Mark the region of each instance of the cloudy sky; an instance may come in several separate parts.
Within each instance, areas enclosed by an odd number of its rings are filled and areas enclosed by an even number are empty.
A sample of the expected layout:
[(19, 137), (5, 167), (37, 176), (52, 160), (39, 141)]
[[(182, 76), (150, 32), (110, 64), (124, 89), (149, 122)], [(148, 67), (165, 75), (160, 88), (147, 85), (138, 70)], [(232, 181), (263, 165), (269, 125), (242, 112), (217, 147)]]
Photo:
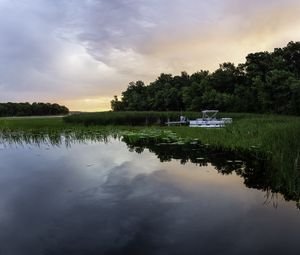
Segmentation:
[(275, 47), (283, 47), (290, 41), (300, 41), (300, 0), (254, 0), (250, 1), (240, 0), (68, 0), (0, 0), (0, 101), (29, 102), (40, 101), (61, 103), (73, 110), (95, 111), (109, 109), (110, 101), (115, 94), (120, 95), (130, 81), (142, 80), (148, 82), (154, 79), (162, 72), (177, 74), (184, 70), (190, 73), (203, 69), (214, 71), (220, 63), (230, 61), (236, 63), (244, 62), (244, 58), (249, 52), (271, 50)]

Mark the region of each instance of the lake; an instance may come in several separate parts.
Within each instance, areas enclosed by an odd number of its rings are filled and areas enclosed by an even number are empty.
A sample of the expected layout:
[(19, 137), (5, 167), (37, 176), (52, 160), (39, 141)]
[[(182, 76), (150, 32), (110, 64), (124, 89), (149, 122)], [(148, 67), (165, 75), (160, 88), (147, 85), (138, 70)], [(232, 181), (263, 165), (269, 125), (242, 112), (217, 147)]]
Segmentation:
[(41, 254), (86, 254), (217, 254), (299, 254), (300, 216), (295, 197), (285, 187), (273, 185), (273, 179), (280, 178), (273, 174), (272, 178), (263, 171), (266, 167), (263, 162), (258, 163), (252, 158), (245, 158), (241, 155), (209, 150), (193, 146), (133, 145), (112, 137), (102, 140), (87, 139), (67, 141), (66, 137), (61, 137), (54, 143), (42, 138), (39, 142), (30, 140), (4, 141), (0, 143), (0, 255)]

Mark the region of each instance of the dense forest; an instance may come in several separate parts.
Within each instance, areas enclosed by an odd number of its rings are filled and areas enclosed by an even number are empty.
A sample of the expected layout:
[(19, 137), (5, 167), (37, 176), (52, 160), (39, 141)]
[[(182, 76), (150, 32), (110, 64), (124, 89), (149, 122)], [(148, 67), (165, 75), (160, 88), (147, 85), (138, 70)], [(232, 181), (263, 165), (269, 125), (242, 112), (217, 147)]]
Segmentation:
[(153, 82), (146, 86), (143, 81), (131, 82), (126, 90), (123, 92), (120, 101), (116, 95), (110, 104), (113, 111), (146, 111), (150, 110), (159, 111), (199, 111), (205, 109), (217, 109), (222, 111), (239, 112), (252, 112), (286, 114), (300, 115), (300, 42), (290, 42), (286, 47), (280, 48), (275, 48), (273, 52), (264, 52), (252, 53), (246, 56), (246, 62), (236, 66), (231, 62), (220, 64), (219, 68), (212, 73), (202, 70), (191, 75), (183, 72), (178, 76), (163, 73)]
[(58, 115), (62, 114), (63, 115), (69, 113), (69, 109), (67, 107), (59, 105), (60, 104), (40, 103), (33, 103), (31, 104), (27, 102), (25, 103), (14, 103), (8, 102), (10, 103), (0, 103), (0, 115), (1, 117), (14, 116), (29, 116), (50, 115)]

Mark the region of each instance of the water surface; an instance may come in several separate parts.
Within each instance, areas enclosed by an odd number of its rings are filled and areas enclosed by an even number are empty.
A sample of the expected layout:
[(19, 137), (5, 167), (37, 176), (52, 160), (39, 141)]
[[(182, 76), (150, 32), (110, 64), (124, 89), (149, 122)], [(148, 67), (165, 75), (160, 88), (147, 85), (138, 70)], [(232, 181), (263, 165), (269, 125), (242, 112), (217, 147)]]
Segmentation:
[(298, 254), (298, 243), (300, 232), (300, 216), (295, 201), (286, 201), (281, 194), (262, 189), (262, 178), (258, 178), (256, 186), (255, 180), (251, 179), (251, 185), (247, 185), (247, 175), (240, 173), (246, 167), (244, 162), (237, 161), (236, 171), (221, 172), (220, 168), (228, 171), (228, 166), (214, 155), (217, 161), (193, 164), (190, 159), (177, 157), (169, 150), (162, 149), (163, 155), (146, 148), (137, 150), (118, 140), (109, 138), (108, 142), (74, 141), (66, 147), (62, 144), (52, 145), (48, 143), (34, 144), (0, 144), (0, 255), (39, 254), (177, 254)]

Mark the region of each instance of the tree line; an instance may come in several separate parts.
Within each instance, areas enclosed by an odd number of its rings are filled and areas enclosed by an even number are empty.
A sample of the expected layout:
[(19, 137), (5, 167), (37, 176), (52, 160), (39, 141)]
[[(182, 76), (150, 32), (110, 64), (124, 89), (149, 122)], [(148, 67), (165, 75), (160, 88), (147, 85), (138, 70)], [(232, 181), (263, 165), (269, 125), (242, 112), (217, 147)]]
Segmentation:
[(116, 95), (111, 102), (111, 107), (113, 111), (147, 111), (151, 110), (158, 111), (199, 111), (205, 109), (217, 109), (222, 111), (239, 112), (268, 113), (300, 115), (300, 42), (295, 42), (291, 41), (284, 48), (275, 48), (273, 52), (260, 52), (248, 54), (245, 63), (236, 65), (229, 62), (221, 64), (218, 69), (211, 73), (209, 71), (203, 70), (190, 75), (184, 71), (179, 75), (175, 75), (162, 73), (157, 79), (146, 86), (143, 81), (130, 82), (126, 90), (122, 92), (121, 100)]
[(55, 104), (47, 103), (36, 103), (36, 102), (31, 104), (27, 102), (25, 103), (15, 103), (10, 102), (6, 103), (0, 103), (0, 116), (2, 117), (15, 116), (29, 116), (50, 115), (61, 115), (68, 114), (69, 110), (66, 106), (62, 106), (58, 104), (54, 103)]

